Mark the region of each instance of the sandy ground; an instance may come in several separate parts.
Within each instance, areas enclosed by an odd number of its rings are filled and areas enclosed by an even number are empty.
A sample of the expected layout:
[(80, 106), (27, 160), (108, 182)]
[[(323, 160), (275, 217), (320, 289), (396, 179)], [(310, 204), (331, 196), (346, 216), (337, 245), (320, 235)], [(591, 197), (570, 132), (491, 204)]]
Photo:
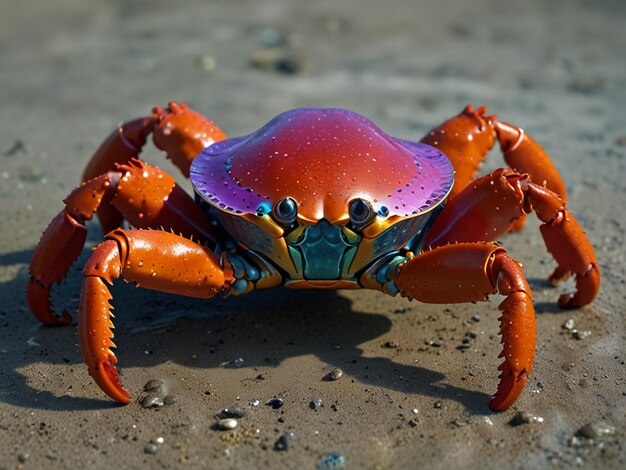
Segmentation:
[[(389, 1), (230, 1), (148, 2), (59, 0), (55, 2), (32, 1), (0, 3), (0, 468), (329, 468), (323, 456), (339, 451), (347, 468), (532, 468), (548, 467), (625, 468), (626, 388), (624, 382), (624, 262), (626, 110), (626, 3), (617, 1), (531, 1), (515, 8), (496, 2)], [(534, 219), (522, 233), (506, 236), (501, 242), (523, 263), (535, 295), (538, 324), (536, 367), (523, 395), (511, 410), (494, 415), (486, 406), (497, 383), (497, 303), (440, 306), (420, 304), (367, 291), (307, 292), (278, 289), (225, 300), (195, 301), (120, 285), (113, 288), (117, 309), (116, 338), (124, 382), (137, 400), (123, 408), (106, 399), (88, 376), (79, 354), (75, 327), (45, 328), (29, 314), (24, 295), (30, 257), (44, 227), (62, 207), (61, 201), (77, 183), (88, 156), (119, 121), (142, 115), (172, 99), (185, 101), (214, 120), (231, 136), (250, 132), (284, 109), (306, 106), (346, 107), (364, 113), (393, 135), (415, 140), (468, 103), (484, 104), (505, 119), (526, 128), (549, 151), (568, 185), (571, 210), (585, 227), (597, 252), (604, 282), (592, 306), (565, 312), (554, 305), (559, 292), (544, 281), (554, 265), (544, 248)], [(76, 309), (81, 265), (103, 234), (92, 222), (87, 249), (55, 296), (56, 305)], [(161, 379), (178, 402), (158, 408), (141, 407), (142, 387), (152, 379)], [(222, 408), (239, 408), (243, 414), (235, 431), (211, 429)], [(297, 440), (285, 451), (273, 450), (276, 439), (291, 431)], [(176, 173), (151, 146), (143, 157)], [(520, 410), (536, 420), (519, 426), (509, 424)], [(338, 381), (321, 380), (334, 367), (345, 372)], [(576, 435), (589, 422), (596, 431), (595, 439)], [(495, 150), (484, 170), (503, 165)], [(468, 349), (458, 349), (469, 331), (476, 334)], [(579, 338), (561, 325), (572, 318)], [(284, 401), (278, 410), (264, 404), (275, 397)], [(323, 402), (316, 410), (309, 405), (314, 398)]]

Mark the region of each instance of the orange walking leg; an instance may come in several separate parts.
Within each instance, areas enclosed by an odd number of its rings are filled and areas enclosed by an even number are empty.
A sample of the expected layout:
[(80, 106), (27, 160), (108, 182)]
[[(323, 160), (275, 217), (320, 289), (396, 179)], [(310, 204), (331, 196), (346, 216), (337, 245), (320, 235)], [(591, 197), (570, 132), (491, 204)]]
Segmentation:
[(202, 211), (182, 188), (176, 184), (174, 178), (157, 168), (137, 160), (131, 160), (127, 165), (118, 165), (118, 171), (110, 171), (84, 183), (70, 194), (65, 201), (65, 207), (53, 220), (43, 234), (34, 252), (30, 267), (31, 276), (27, 286), (27, 299), (32, 312), (39, 320), (47, 324), (67, 324), (71, 322), (71, 315), (66, 310), (60, 317), (54, 313), (50, 305), (50, 291), (52, 284), (61, 282), (69, 268), (82, 251), (87, 235), (86, 221), (91, 219), (94, 212), (105, 204), (109, 205), (121, 219), (125, 218), (136, 228), (165, 228), (202, 241), (215, 241), (213, 230)]
[(504, 361), (498, 368), (501, 372), (499, 384), (495, 395), (490, 403), (490, 408), (494, 411), (501, 411), (510, 407), (521, 393), (532, 370), (535, 351), (536, 337), (535, 315), (530, 289), (524, 276), (520, 265), (506, 254), (505, 250), (490, 243), (461, 243), (442, 246), (421, 254), (400, 266), (395, 281), (402, 295), (427, 303), (461, 303), (487, 300), (489, 295), (499, 293), (507, 297), (498, 307), (502, 314), (500, 321), (503, 350), (499, 357), (503, 357)]
[[(485, 106), (475, 109), (469, 104), (460, 114), (444, 122), (426, 135), (420, 142), (436, 147), (449, 157), (455, 169), (455, 184), (449, 197), (451, 200), (474, 180), (482, 162), (497, 140), (500, 145), (503, 157), (507, 165), (521, 173), (528, 173), (536, 184), (546, 187), (560, 196), (565, 202), (567, 198), (565, 186), (558, 171), (543, 148), (522, 129), (498, 120), (495, 115), (489, 116), (485, 115), (486, 110)], [(521, 228), (523, 217), (516, 223), (515, 229)]]
[(167, 232), (152, 230), (137, 230), (127, 231), (119, 229), (106, 236), (108, 240), (97, 247), (83, 270), (84, 279), (80, 299), (78, 328), (81, 352), (91, 375), (101, 389), (112, 399), (125, 404), (131, 402), (131, 397), (120, 382), (116, 366), (117, 358), (113, 352), (113, 327), (110, 301), (112, 297), (107, 286), (120, 277), (129, 282), (134, 282), (140, 287), (199, 298), (209, 298), (215, 295), (232, 280), (225, 275), (215, 254), (208, 249), (180, 236)]
[[(225, 134), (212, 122), (183, 103), (179, 104), (171, 101), (166, 109), (155, 107), (151, 115), (125, 122), (106, 139), (91, 158), (84, 171), (82, 180), (87, 181), (113, 170), (117, 164), (126, 164), (133, 158), (137, 158), (151, 133), (157, 148), (166, 152), (168, 157), (188, 179), (191, 162), (203, 149), (218, 141), (225, 139)], [(105, 233), (121, 225), (122, 220), (121, 215), (105, 203), (98, 208), (98, 217)]]
[(600, 275), (594, 251), (582, 228), (566, 208), (564, 202), (558, 195), (546, 188), (530, 182), (529, 176), (509, 169), (500, 169), (475, 181), (446, 205), (426, 236), (425, 246), (435, 247), (457, 242), (492, 241), (508, 231), (515, 222), (525, 214), (534, 211), (543, 223), (540, 229), (547, 248), (557, 262), (557, 268), (549, 278), (551, 282), (561, 281), (571, 275), (575, 275), (576, 285), (576, 293), (562, 295), (558, 302), (561, 307), (577, 307), (591, 303), (599, 289)]

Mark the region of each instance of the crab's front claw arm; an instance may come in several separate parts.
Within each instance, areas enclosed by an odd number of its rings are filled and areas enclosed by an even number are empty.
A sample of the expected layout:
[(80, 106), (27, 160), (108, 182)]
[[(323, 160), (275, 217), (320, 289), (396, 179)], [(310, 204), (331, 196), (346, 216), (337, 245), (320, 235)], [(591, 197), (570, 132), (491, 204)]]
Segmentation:
[(222, 269), (216, 255), (208, 249), (180, 236), (161, 231), (141, 230), (124, 230), (118, 229), (107, 236), (108, 240), (97, 247), (82, 272), (85, 277), (81, 292), (78, 327), (81, 352), (91, 375), (100, 388), (112, 399), (124, 404), (131, 402), (131, 395), (122, 387), (116, 367), (117, 358), (113, 351), (113, 327), (110, 301), (112, 297), (107, 286), (120, 277), (129, 282), (134, 282), (140, 287), (199, 298), (210, 298), (228, 286), (232, 280)]
[(504, 362), (498, 368), (501, 372), (498, 388), (489, 406), (494, 411), (503, 411), (510, 407), (520, 395), (532, 370), (535, 351), (536, 335), (535, 314), (530, 289), (523, 274), (521, 266), (507, 255), (504, 249), (490, 243), (460, 243), (442, 246), (421, 254), (399, 266), (395, 281), (402, 295), (428, 303), (460, 303), (487, 300), (488, 295), (499, 293), (507, 297), (498, 307), (502, 314), (500, 321), (503, 349), (499, 357), (504, 357)]

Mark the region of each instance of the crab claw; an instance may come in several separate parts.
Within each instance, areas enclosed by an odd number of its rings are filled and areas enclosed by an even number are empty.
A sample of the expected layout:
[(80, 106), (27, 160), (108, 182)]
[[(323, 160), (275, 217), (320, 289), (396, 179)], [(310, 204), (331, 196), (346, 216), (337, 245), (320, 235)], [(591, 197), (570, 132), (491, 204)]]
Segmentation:
[(535, 316), (530, 289), (519, 264), (507, 255), (504, 249), (489, 243), (452, 243), (424, 252), (400, 266), (395, 281), (402, 295), (429, 303), (460, 303), (487, 300), (489, 295), (499, 293), (507, 297), (498, 307), (501, 312), (500, 325), (503, 349), (499, 356), (505, 360), (499, 367), (501, 374), (497, 391), (490, 403), (492, 411), (502, 411), (510, 407), (523, 391), (527, 376), (531, 373), (534, 359), (536, 335)]
[(53, 284), (60, 283), (71, 265), (80, 254), (84, 245), (87, 233), (86, 227), (73, 218), (64, 210), (55, 217), (43, 234), (39, 243), (34, 252), (30, 267), (30, 278), (27, 285), (27, 298), (29, 306), (34, 315), (42, 322), (49, 325), (66, 325), (72, 322), (72, 316), (65, 310), (60, 317), (52, 310), (50, 299), (50, 291)]
[(112, 307), (109, 303), (112, 297), (107, 286), (120, 277), (127, 281), (149, 289), (207, 299), (217, 294), (231, 278), (226, 280), (218, 258), (212, 251), (187, 239), (172, 233), (154, 230), (136, 230), (128, 231), (119, 229), (107, 235), (107, 240), (97, 247), (83, 270), (84, 279), (80, 298), (78, 326), (81, 352), (88, 367), (89, 373), (101, 389), (111, 398), (123, 404), (129, 403), (132, 398), (122, 385), (116, 368), (117, 358), (112, 349), (116, 347), (113, 341)]
[[(81, 294), (79, 310), (80, 314), (78, 326), (81, 350), (90, 375), (101, 389), (111, 398), (119, 403), (126, 404), (130, 403), (132, 399), (130, 393), (126, 391), (122, 385), (116, 368), (117, 358), (112, 350), (115, 346), (112, 340), (113, 335), (112, 308), (109, 302), (112, 298), (106, 285), (100, 277), (86, 277), (84, 282)], [(114, 242), (110, 241), (103, 244), (107, 249), (117, 250)], [(116, 259), (107, 261), (115, 263)]]

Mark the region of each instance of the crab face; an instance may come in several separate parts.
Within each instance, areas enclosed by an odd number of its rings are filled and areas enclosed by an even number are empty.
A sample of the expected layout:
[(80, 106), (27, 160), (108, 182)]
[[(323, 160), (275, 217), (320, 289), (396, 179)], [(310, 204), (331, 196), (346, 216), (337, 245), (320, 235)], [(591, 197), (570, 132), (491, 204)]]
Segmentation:
[(435, 148), (394, 138), (386, 134), (365, 117), (350, 111), (338, 109), (300, 109), (280, 114), (256, 133), (219, 142), (205, 149), (193, 162), (191, 169), (192, 182), (199, 197), (208, 204), (210, 215), (241, 245), (272, 261), (286, 272), (291, 280), (327, 287), (336, 281), (350, 288), (358, 271), (379, 258), (402, 248), (413, 240), (452, 187), (453, 169), (447, 158)]

